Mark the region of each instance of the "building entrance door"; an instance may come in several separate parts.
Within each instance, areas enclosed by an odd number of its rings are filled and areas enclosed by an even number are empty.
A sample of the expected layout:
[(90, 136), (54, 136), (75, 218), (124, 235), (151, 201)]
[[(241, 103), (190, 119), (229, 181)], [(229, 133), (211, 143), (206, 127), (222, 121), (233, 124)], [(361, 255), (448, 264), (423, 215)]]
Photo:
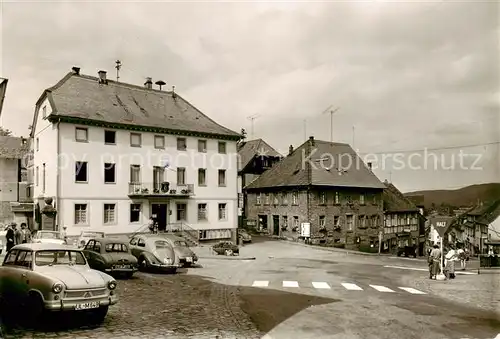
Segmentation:
[(259, 220), (258, 221), (258, 227), (259, 231), (268, 231), (267, 219), (267, 215), (258, 215)]
[(168, 211), (167, 204), (152, 204), (151, 207), (151, 214), (158, 224), (158, 230), (161, 231), (165, 231), (167, 225), (168, 219), (167, 214), (168, 216)]
[(273, 215), (273, 235), (279, 236), (279, 215)]

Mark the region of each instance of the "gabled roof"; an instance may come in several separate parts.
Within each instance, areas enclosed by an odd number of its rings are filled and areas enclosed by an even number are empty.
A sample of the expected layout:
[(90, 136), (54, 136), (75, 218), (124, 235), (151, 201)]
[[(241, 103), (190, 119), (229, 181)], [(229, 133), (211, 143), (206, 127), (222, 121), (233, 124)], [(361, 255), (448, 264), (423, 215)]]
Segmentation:
[(403, 195), (392, 183), (384, 182), (386, 188), (383, 193), (384, 210), (388, 212), (415, 212), (419, 211), (416, 205), (408, 198)]
[(483, 212), (483, 214), (479, 217), (477, 221), (482, 224), (488, 225), (490, 224), (497, 219), (500, 215), (500, 199), (496, 200), (496, 201), (489, 205), (487, 207)]
[(10, 136), (0, 136), (0, 158), (9, 159), (21, 159), (30, 152), (29, 147), (27, 140), (22, 138)]
[(274, 148), (261, 139), (257, 139), (244, 142), (239, 146), (238, 151), (238, 170), (240, 171), (245, 169), (245, 168), (251, 161), (255, 156), (262, 156), (283, 157)]
[(38, 106), (47, 95), (52, 107), (52, 111), (48, 117), (51, 121), (56, 121), (61, 118), (79, 120), (83, 123), (87, 122), (111, 124), (122, 127), (124, 126), (157, 129), (177, 134), (188, 133), (196, 133), (208, 137), (239, 140), (241, 135), (215, 122), (177, 94), (170, 91), (164, 91), (108, 80), (106, 84), (99, 84), (99, 78), (70, 72), (54, 86), (44, 91), (37, 103)]
[(379, 180), (366, 166), (351, 147), (350, 145), (343, 143), (334, 143), (317, 140), (308, 140), (295, 150), (289, 155), (264, 173), (246, 187), (248, 189), (268, 188), (277, 187), (293, 187), (309, 185), (318, 186), (345, 187), (352, 187), (382, 189), (386, 187)]

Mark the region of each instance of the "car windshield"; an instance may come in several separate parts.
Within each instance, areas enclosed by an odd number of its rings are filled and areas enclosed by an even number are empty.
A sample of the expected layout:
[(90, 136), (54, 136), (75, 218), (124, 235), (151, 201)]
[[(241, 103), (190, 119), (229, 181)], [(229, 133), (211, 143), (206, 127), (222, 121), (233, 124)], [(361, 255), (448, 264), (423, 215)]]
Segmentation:
[(37, 251), (35, 255), (35, 264), (38, 266), (66, 265), (85, 265), (86, 263), (85, 259), (81, 252), (72, 250), (44, 250), (42, 251)]
[(165, 241), (157, 240), (159, 241), (155, 241), (154, 246), (157, 249), (165, 249), (170, 248), (169, 242)]
[(59, 233), (57, 232), (39, 232), (38, 238), (48, 239), (61, 239), (61, 237)]
[(99, 238), (104, 238), (104, 233), (100, 232), (86, 232), (82, 234), (82, 237), (86, 237)]
[(105, 245), (105, 248), (106, 252), (114, 252), (127, 253), (128, 251), (128, 249), (126, 245), (121, 243), (109, 243)]
[(188, 247), (187, 243), (184, 241), (175, 241), (174, 244), (175, 246), (179, 246)]

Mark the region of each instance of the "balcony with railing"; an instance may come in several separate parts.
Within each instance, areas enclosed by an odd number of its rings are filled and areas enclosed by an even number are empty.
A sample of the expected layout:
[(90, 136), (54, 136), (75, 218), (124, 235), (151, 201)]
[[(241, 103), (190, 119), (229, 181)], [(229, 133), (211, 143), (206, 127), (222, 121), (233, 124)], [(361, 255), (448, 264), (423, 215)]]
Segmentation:
[(140, 197), (163, 197), (188, 198), (194, 195), (194, 184), (180, 185), (175, 184), (177, 183), (165, 182), (160, 183), (129, 183), (129, 189), (128, 196), (137, 198)]

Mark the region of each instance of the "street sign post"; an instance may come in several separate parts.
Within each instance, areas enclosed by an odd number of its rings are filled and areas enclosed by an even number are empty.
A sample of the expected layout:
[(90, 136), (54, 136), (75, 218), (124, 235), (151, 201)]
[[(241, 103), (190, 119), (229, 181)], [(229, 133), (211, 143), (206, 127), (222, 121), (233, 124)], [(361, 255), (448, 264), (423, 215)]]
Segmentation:
[(451, 223), (452, 217), (446, 216), (438, 216), (431, 218), (431, 225), (438, 233), (440, 237), (440, 247), (441, 255), (440, 262), (441, 274), (443, 273), (444, 263), (444, 255), (443, 250), (444, 236), (449, 227)]

